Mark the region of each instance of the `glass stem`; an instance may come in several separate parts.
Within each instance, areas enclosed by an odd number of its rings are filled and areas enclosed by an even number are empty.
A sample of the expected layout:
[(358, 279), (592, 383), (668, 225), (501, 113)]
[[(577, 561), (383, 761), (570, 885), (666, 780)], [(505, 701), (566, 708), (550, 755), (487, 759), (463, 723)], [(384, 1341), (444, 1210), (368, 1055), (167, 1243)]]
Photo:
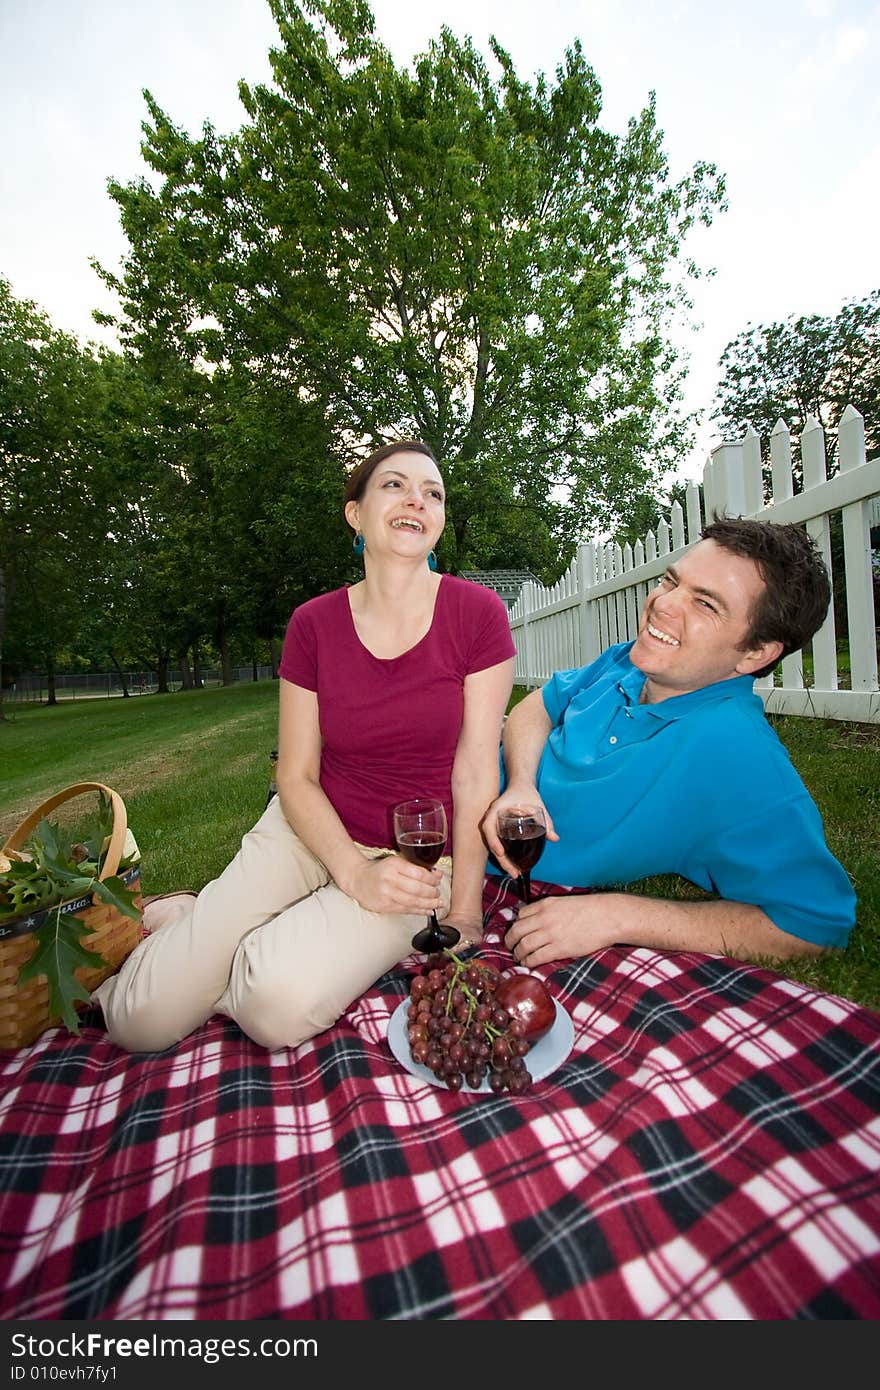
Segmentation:
[(524, 871), (521, 876), (523, 902), (527, 904), (531, 903), (530, 878), (529, 871)]

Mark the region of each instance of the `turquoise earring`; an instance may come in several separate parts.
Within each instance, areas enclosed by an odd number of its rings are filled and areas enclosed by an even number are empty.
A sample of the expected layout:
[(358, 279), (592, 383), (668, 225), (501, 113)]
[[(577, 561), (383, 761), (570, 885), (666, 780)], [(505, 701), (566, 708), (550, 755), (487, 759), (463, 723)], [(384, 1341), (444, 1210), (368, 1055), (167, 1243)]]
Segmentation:
[(432, 549), (427, 557), (427, 561), (430, 571), (437, 571), (438, 567), (438, 561), (435, 552)]
[(353, 540), (352, 547), (355, 555), (360, 557), (364, 554), (365, 548), (365, 539), (362, 533), (358, 532)]

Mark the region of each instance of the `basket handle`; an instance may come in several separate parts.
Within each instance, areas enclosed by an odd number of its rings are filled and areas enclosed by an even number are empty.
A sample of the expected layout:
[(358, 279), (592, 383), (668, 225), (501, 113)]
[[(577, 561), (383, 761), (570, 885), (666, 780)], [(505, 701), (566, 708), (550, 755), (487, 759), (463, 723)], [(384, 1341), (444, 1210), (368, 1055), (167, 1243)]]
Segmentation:
[(0, 853), (14, 852), (23, 845), (41, 820), (60, 805), (76, 796), (89, 791), (105, 792), (110, 798), (113, 812), (113, 824), (109, 846), (99, 878), (101, 882), (116, 873), (123, 851), (127, 827), (126, 809), (121, 796), (115, 791), (103, 784), (95, 782), (83, 782), (68, 786), (45, 801), (23, 820), (7, 839)]

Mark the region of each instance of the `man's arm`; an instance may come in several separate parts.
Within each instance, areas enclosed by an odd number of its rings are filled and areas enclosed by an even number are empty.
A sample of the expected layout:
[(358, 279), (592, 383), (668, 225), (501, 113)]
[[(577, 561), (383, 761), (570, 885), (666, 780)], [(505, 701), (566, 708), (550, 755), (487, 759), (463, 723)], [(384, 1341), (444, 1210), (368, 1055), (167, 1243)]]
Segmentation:
[(482, 892), (486, 861), (486, 849), (480, 834), (480, 817), (489, 800), (497, 794), (499, 782), (498, 745), (504, 710), (509, 699), (514, 673), (514, 659), (510, 658), (492, 667), (467, 675), (464, 684), (464, 715), (452, 772), (454, 815), (452, 830), (453, 871), (450, 908), (443, 921), (459, 930), (464, 941), (479, 942), (482, 937)]
[(545, 707), (541, 690), (535, 690), (516, 705), (505, 722), (502, 741), (506, 778), (506, 789), (489, 807), (481, 823), (482, 832), (489, 849), (503, 868), (513, 876), (518, 876), (519, 868), (505, 857), (497, 832), (498, 811), (506, 805), (528, 804), (544, 806), (548, 840), (558, 840), (551, 818), (534, 782), (545, 745), (553, 726)]
[(549, 898), (524, 906), (504, 939), (519, 963), (530, 967), (588, 955), (617, 943), (671, 951), (697, 951), (743, 959), (785, 959), (823, 954), (826, 949), (779, 929), (759, 907), (728, 900), (686, 901), (653, 898), (618, 892), (601, 892)]

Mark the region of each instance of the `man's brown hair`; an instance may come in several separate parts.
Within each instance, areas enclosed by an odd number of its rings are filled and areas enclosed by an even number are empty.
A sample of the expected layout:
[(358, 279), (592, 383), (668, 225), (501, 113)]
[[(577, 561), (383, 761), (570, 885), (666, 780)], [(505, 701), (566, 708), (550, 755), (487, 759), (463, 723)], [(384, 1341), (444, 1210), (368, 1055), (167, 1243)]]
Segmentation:
[(717, 518), (703, 530), (701, 540), (711, 540), (728, 551), (755, 561), (764, 581), (764, 592), (753, 606), (749, 631), (743, 644), (743, 650), (771, 641), (781, 641), (783, 650), (779, 658), (755, 673), (757, 677), (770, 674), (780, 658), (801, 649), (823, 624), (831, 598), (831, 587), (825, 563), (812, 538), (798, 524), (780, 524), (740, 518), (721, 518)]

